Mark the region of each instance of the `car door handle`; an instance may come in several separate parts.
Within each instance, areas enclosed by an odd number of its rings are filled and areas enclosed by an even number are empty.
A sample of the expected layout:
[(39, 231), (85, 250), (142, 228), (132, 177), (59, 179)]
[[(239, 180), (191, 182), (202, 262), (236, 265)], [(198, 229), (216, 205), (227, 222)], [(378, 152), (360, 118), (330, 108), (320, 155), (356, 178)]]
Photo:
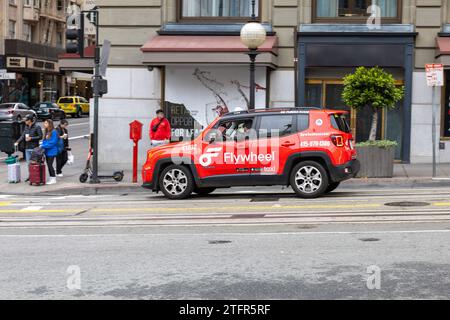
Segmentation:
[(286, 147), (294, 146), (296, 144), (293, 142), (284, 142), (286, 143), (282, 143), (281, 146)]

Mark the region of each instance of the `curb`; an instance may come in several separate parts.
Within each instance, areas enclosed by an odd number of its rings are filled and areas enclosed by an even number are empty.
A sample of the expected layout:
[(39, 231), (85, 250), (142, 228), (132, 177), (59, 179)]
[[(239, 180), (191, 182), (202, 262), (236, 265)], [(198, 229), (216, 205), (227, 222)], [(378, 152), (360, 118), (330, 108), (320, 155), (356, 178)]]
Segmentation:
[[(142, 188), (141, 184), (123, 183), (119, 184), (82, 185), (68, 186), (53, 190), (39, 191), (40, 189), (36, 187), (36, 192), (14, 192), (10, 193), (0, 192), (0, 195), (29, 196), (56, 196), (79, 195), (89, 196), (92, 195), (123, 195), (131, 193), (143, 193), (151, 194), (150, 190)], [(357, 189), (396, 188), (401, 188), (412, 189), (417, 188), (450, 187), (450, 179), (412, 178), (393, 178), (391, 179), (354, 179), (343, 182), (340, 187), (342, 189), (348, 189), (353, 190)]]

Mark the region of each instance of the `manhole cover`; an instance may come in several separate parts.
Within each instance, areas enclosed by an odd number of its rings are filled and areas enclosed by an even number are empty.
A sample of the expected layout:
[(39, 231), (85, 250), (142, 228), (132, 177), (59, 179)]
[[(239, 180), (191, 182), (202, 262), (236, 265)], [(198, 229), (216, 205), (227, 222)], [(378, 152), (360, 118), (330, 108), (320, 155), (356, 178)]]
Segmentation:
[(404, 201), (406, 202), (396, 202), (388, 203), (384, 204), (387, 206), (398, 207), (423, 207), (431, 205), (429, 204), (431, 203), (423, 202), (410, 202)]
[(363, 238), (358, 240), (361, 240), (359, 241), (368, 242), (377, 242), (381, 240), (377, 238)]
[(208, 241), (209, 244), (214, 245), (227, 244), (232, 243), (232, 241), (218, 240), (214, 240), (212, 241)]

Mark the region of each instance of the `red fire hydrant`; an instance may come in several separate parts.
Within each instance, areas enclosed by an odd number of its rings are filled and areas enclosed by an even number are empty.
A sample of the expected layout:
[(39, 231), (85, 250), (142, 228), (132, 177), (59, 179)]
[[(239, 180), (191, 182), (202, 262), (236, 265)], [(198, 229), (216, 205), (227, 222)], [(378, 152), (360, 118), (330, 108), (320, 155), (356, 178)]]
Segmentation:
[(129, 124), (130, 126), (130, 139), (133, 140), (134, 145), (133, 148), (133, 183), (137, 183), (138, 181), (138, 143), (142, 138), (142, 132), (143, 124), (136, 120)]

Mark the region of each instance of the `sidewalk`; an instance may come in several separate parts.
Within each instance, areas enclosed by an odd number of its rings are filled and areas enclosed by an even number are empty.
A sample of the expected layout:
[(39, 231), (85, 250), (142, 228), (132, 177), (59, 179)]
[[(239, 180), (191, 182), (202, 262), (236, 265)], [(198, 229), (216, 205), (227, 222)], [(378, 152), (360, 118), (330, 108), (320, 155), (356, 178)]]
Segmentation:
[[(0, 163), (0, 195), (21, 195), (19, 194), (34, 195), (44, 194), (47, 195), (84, 195), (107, 194), (123, 194), (137, 192), (149, 193), (148, 190), (141, 188), (140, 174), (138, 175), (139, 183), (135, 184), (131, 183), (132, 177), (132, 172), (125, 170), (125, 177), (123, 182), (118, 183), (111, 179), (103, 180), (101, 184), (93, 185), (88, 183), (82, 184), (78, 181), (79, 176), (83, 170), (85, 163), (78, 158), (75, 165), (65, 167), (64, 171), (65, 177), (59, 178), (57, 185), (36, 187), (23, 182), (19, 184), (7, 184), (7, 169), (4, 163)], [(343, 182), (341, 188), (372, 188), (395, 187), (409, 188), (432, 187), (450, 187), (450, 164), (442, 164), (438, 165), (438, 178), (432, 180), (432, 166), (428, 164), (396, 164), (394, 171), (394, 178), (390, 179), (354, 179)], [(27, 167), (25, 162), (21, 162), (22, 174), (22, 178), (26, 179), (27, 171)], [(111, 174), (114, 172), (101, 172), (101, 174)], [(117, 168), (118, 171), (124, 168)]]

